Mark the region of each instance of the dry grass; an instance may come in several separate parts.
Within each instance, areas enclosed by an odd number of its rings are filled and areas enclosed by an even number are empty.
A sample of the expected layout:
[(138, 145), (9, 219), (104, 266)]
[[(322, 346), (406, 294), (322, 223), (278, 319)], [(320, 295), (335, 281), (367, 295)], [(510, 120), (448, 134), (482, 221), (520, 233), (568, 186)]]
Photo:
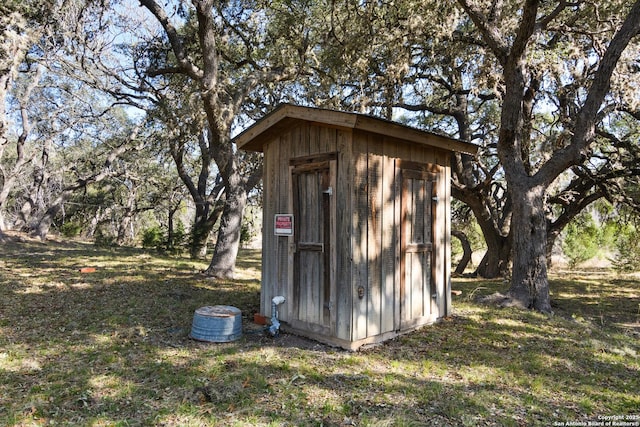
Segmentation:
[[(455, 315), (436, 325), (354, 354), (285, 334), (274, 340), (254, 332), (249, 318), (258, 308), (260, 259), (256, 250), (241, 253), (239, 279), (227, 282), (211, 282), (197, 273), (207, 265), (185, 259), (165, 258), (132, 249), (103, 250), (83, 243), (50, 242), (46, 244), (14, 237), (0, 246), (0, 425), (182, 426), (379, 425), (489, 425), (502, 426), (557, 425), (571, 421), (598, 421), (599, 417), (621, 416), (640, 423), (640, 374), (640, 283), (637, 278), (618, 278), (605, 274), (563, 273), (553, 280), (554, 318), (512, 309), (498, 309), (473, 303), (470, 296), (505, 290), (503, 282), (455, 279), (454, 287), (464, 292), (454, 298)], [(242, 309), (246, 332), (241, 340), (223, 344), (200, 343), (187, 338), (195, 308), (215, 304), (230, 304)], [(94, 273), (80, 273), (80, 267), (95, 267)]]

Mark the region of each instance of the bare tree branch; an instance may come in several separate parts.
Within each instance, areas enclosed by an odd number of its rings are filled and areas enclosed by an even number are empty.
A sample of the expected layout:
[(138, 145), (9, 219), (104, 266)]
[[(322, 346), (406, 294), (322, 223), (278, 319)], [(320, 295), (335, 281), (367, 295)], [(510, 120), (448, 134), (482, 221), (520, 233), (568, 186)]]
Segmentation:
[(185, 48), (181, 40), (178, 32), (171, 22), (164, 9), (153, 0), (140, 0), (140, 4), (145, 7), (154, 15), (165, 31), (177, 59), (179, 65), (183, 72), (195, 79), (200, 79), (204, 74), (202, 70), (197, 67), (187, 55)]

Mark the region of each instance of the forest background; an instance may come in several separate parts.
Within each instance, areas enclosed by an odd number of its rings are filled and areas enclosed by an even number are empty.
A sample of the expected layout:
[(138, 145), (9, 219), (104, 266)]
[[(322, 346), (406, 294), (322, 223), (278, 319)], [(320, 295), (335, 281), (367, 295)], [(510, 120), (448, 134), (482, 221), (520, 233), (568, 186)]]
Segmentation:
[(593, 256), (595, 248), (606, 248), (616, 270), (638, 270), (639, 145), (638, 138), (640, 2), (536, 1), (268, 1), (252, 0), (169, 2), (11, 0), (0, 7), (0, 230), (23, 230), (44, 239), (52, 232), (93, 239), (99, 245), (145, 245), (211, 259), (205, 274), (223, 279), (233, 276), (239, 244), (259, 228), (261, 159), (235, 149), (231, 137), (282, 102), (287, 102), (371, 114), (476, 143), (481, 147), (478, 157), (457, 154), (453, 160), (452, 193), (455, 198), (454, 224), (467, 260), (469, 247), (486, 248), (473, 273), (486, 278), (510, 277), (509, 304), (551, 313), (547, 267), (559, 247), (573, 267)]

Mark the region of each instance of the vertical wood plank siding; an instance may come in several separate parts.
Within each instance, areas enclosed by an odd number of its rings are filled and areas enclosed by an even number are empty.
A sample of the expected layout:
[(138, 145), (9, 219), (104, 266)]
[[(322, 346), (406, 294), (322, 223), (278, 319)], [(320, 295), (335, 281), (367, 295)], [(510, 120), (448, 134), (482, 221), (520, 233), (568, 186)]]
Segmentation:
[(358, 185), (355, 183), (356, 169), (353, 151), (353, 131), (337, 131), (337, 150), (338, 154), (336, 180), (336, 274), (335, 278), (336, 320), (336, 337), (348, 341), (352, 340), (352, 332), (354, 305), (357, 298), (356, 290), (352, 286), (352, 278), (354, 261), (355, 233), (355, 226), (354, 209)]
[(271, 307), (268, 301), (276, 295), (282, 265), (280, 258), (286, 255), (287, 251), (281, 251), (279, 239), (273, 237), (274, 223), (274, 215), (279, 209), (280, 197), (277, 190), (283, 185), (280, 181), (279, 164), (280, 150), (284, 148), (285, 144), (275, 141), (264, 147), (264, 161), (263, 182), (264, 186), (263, 195), (263, 219), (262, 248), (263, 256), (261, 286), (261, 313), (271, 317)]
[[(366, 328), (366, 336), (374, 336), (380, 334), (382, 330), (383, 305), (382, 296), (383, 271), (382, 266), (383, 235), (387, 235), (390, 228), (384, 226), (383, 208), (384, 168), (383, 155), (369, 154), (367, 174), (368, 190), (368, 201), (367, 205), (368, 211), (367, 220), (368, 230), (367, 245), (368, 273), (367, 294), (368, 298)], [(377, 139), (374, 135), (368, 135), (368, 149), (369, 153), (376, 149)]]
[(354, 144), (355, 174), (354, 179), (355, 189), (355, 210), (352, 214), (353, 228), (353, 243), (352, 252), (353, 265), (352, 269), (353, 275), (350, 281), (351, 285), (349, 289), (353, 296), (353, 323), (352, 340), (364, 339), (367, 335), (367, 318), (368, 300), (370, 296), (367, 288), (369, 268), (368, 257), (368, 196), (369, 192), (367, 179), (368, 161), (366, 142), (360, 138), (356, 140), (354, 134)]

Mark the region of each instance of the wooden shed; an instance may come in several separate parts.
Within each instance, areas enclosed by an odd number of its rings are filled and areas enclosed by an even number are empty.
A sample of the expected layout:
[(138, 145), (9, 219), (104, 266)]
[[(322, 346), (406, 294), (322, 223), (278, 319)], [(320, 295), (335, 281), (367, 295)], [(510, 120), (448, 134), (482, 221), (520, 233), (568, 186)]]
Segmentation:
[(450, 266), (450, 164), (453, 151), (475, 154), (477, 146), (388, 121), (363, 115), (283, 104), (233, 139), (239, 149), (264, 152), (264, 177), (261, 313), (270, 318), (274, 296), (285, 296), (286, 302), (278, 307), (279, 320), (285, 330), (348, 349), (385, 340), (447, 316), (451, 311)]

